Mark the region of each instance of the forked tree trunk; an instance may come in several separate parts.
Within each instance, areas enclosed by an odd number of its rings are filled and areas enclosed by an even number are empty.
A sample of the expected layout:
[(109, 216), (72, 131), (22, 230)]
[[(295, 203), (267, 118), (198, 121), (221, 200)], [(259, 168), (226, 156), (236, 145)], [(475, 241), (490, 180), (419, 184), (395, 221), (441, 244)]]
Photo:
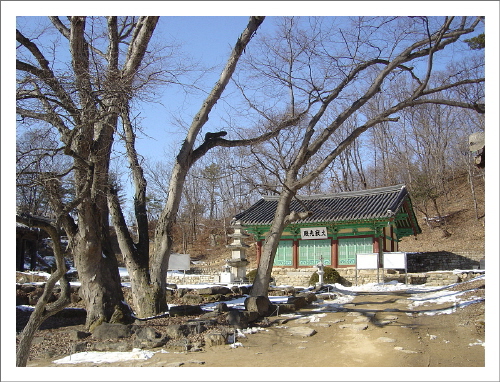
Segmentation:
[(167, 282), (166, 277), (168, 269), (168, 264), (173, 242), (173, 227), (180, 203), (182, 194), (182, 189), (187, 175), (188, 169), (183, 163), (187, 163), (179, 158), (173, 169), (167, 202), (165, 207), (158, 220), (155, 232), (155, 247), (151, 257), (150, 272), (152, 293), (156, 298), (155, 304), (159, 309), (158, 313), (165, 312), (168, 308), (166, 300), (166, 286)]
[(148, 254), (142, 246), (134, 243), (129, 233), (119, 202), (115, 189), (111, 189), (108, 193), (108, 202), (110, 213), (117, 237), (119, 246), (126, 266), (129, 274), (131, 286), (133, 306), (136, 317), (143, 318), (151, 317), (158, 314), (160, 308), (155, 302), (162, 300), (154, 294), (155, 290), (150, 286), (149, 263)]

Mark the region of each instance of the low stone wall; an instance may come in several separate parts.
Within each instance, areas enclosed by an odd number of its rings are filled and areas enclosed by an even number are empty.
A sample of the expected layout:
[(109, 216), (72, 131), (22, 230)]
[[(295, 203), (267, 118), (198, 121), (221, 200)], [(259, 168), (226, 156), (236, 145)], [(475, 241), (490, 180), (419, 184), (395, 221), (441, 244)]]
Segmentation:
[[(274, 283), (277, 285), (309, 286), (310, 277), (318, 270), (315, 267), (309, 268), (292, 269), (288, 268), (278, 268), (274, 267), (271, 275), (274, 279)], [(342, 279), (342, 283), (348, 286), (356, 285), (356, 269), (354, 268), (337, 268), (337, 270)], [(357, 285), (377, 282), (377, 270), (358, 270)], [(379, 277), (381, 283), (382, 281), (382, 270), (379, 270)]]
[(414, 284), (422, 282), (427, 286), (441, 286), (466, 281), (474, 278), (484, 274), (484, 270), (466, 270), (460, 271), (440, 271), (428, 272), (421, 274), (410, 274), (412, 281), (411, 283)]
[(296, 269), (286, 268), (273, 267), (272, 271), (271, 276), (274, 280), (274, 285), (283, 285), (302, 286), (307, 287), (309, 282), (310, 277), (317, 271), (317, 268), (300, 268)]
[(212, 283), (219, 283), (219, 275), (214, 275), (192, 274), (188, 274), (184, 275), (180, 274), (175, 276), (169, 275), (167, 277), (167, 283), (172, 284), (191, 284)]
[[(392, 281), (411, 284), (424, 284), (427, 286), (442, 286), (449, 285), (454, 283), (466, 281), (484, 274), (484, 270), (439, 271), (412, 273), (407, 274), (393, 270), (386, 270), (380, 269), (377, 274), (377, 270), (358, 270), (356, 278), (356, 269), (354, 268), (338, 268), (337, 270), (342, 278), (341, 283), (346, 286), (361, 285), (372, 283), (386, 283)], [(276, 285), (308, 286), (310, 277), (317, 269), (313, 268), (289, 269), (291, 268), (273, 268), (272, 276)]]
[[(407, 279), (409, 284), (422, 284), (440, 286), (459, 282), (473, 274), (481, 274), (479, 270), (484, 269), (484, 252), (479, 251), (449, 252), (442, 251), (438, 252), (407, 252), (407, 268), (408, 274), (406, 279), (404, 272), (387, 269), (380, 269), (377, 277), (377, 270), (359, 270), (356, 277), (356, 268), (337, 268), (344, 285), (361, 285), (369, 283), (396, 281), (404, 283)], [(276, 285), (308, 286), (311, 275), (317, 271), (316, 267), (298, 269), (274, 267), (271, 275)], [(221, 269), (217, 267), (193, 267), (185, 276), (181, 274), (168, 277), (166, 282), (176, 284), (218, 283)], [(458, 276), (454, 269), (469, 270), (465, 272), (468, 276)], [(475, 269), (479, 272), (474, 273)]]

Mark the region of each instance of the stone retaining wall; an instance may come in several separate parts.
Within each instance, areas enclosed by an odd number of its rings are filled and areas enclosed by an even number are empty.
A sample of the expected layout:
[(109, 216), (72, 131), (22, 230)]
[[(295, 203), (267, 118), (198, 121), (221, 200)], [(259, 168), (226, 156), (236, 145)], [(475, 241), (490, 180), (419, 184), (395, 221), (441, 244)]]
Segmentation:
[[(452, 252), (442, 251), (438, 252), (431, 252), (407, 253), (407, 268), (408, 274), (406, 279), (404, 271), (385, 269), (380, 269), (377, 277), (377, 270), (358, 270), (357, 277), (355, 268), (336, 268), (342, 278), (342, 282), (346, 285), (361, 285), (369, 283), (396, 281), (414, 284), (424, 284), (432, 286), (438, 286), (447, 285), (465, 280), (484, 273), (485, 256), (483, 251), (474, 251)], [(272, 274), (276, 285), (308, 286), (309, 279), (317, 268), (305, 268), (295, 269), (274, 267)], [(466, 270), (462, 274), (452, 270)]]
[(407, 253), (407, 271), (414, 273), (436, 271), (443, 271), (457, 269), (484, 269), (484, 252), (480, 251), (448, 252), (444, 251), (438, 252), (425, 252)]
[(318, 270), (315, 268), (300, 268), (296, 269), (286, 268), (273, 267), (272, 271), (271, 276), (274, 280), (274, 285), (282, 285), (303, 286), (307, 287), (310, 277)]

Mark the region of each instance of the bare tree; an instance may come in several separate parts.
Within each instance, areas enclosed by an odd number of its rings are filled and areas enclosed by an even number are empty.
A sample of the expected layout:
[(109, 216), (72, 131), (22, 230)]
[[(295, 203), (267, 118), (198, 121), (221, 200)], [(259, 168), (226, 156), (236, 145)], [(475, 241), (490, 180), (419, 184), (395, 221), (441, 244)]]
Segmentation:
[(127, 152), (132, 170), (135, 188), (134, 204), (137, 223), (138, 239), (135, 243), (128, 230), (115, 192), (111, 189), (108, 195), (108, 203), (122, 253), (126, 260), (130, 275), (137, 316), (146, 317), (165, 312), (167, 308), (166, 295), (166, 278), (168, 262), (173, 243), (173, 231), (187, 175), (191, 167), (211, 149), (217, 146), (234, 147), (261, 142), (277, 134), (281, 130), (296, 123), (300, 118), (300, 114), (291, 116), (287, 115), (272, 125), (272, 129), (259, 136), (247, 139), (231, 140), (224, 139), (226, 132), (207, 133), (202, 143), (196, 147), (197, 139), (213, 107), (220, 98), (234, 71), (239, 59), (258, 28), (264, 20), (262, 16), (251, 16), (246, 28), (238, 39), (218, 80), (194, 117), (175, 160), (171, 174), (167, 200), (156, 225), (153, 250), (149, 252), (148, 245), (146, 203), (145, 204), (146, 184), (142, 168), (138, 162), (138, 158), (134, 143), (135, 137), (131, 128), (130, 119), (127, 111), (122, 114), (123, 125), (127, 139)]
[[(23, 214), (16, 216), (16, 221), (31, 227), (36, 227), (42, 229), (47, 232), (52, 241), (53, 250), (56, 263), (56, 270), (50, 276), (45, 284), (43, 293), (30, 316), (28, 322), (21, 333), (16, 355), (16, 367), (25, 367), (29, 357), (29, 352), (35, 332), (46, 319), (60, 311), (70, 303), (70, 288), (69, 283), (65, 276), (67, 271), (64, 259), (64, 252), (61, 246), (61, 233), (59, 228), (52, 222), (46, 219)], [(60, 285), (60, 292), (57, 300), (51, 303), (48, 302), (51, 296), (57, 281)]]
[[(68, 56), (60, 56), (58, 51), (47, 50), (43, 39), (33, 39), (17, 29), (16, 36), (18, 45), (16, 65), (18, 82), (17, 91), (17, 113), (23, 120), (42, 121), (57, 129), (64, 154), (71, 158), (72, 165), (65, 174), (53, 174), (58, 179), (70, 173), (74, 176), (75, 196), (69, 201), (62, 198), (56, 186), (48, 192), (57, 220), (68, 236), (81, 283), (81, 294), (86, 306), (87, 314), (86, 326), (91, 329), (103, 322), (125, 322), (130, 320), (131, 310), (124, 302), (116, 259), (110, 245), (107, 198), (110, 155), (118, 118), (133, 96), (144, 87), (148, 80), (156, 75), (152, 67), (145, 68), (143, 62), (146, 51), (159, 17), (124, 17), (90, 18), (75, 15), (64, 22), (57, 17), (49, 17), (62, 40), (61, 45), (71, 59), (67, 67), (59, 64)], [(76, 219), (69, 213), (76, 210)]]
[[(270, 277), (275, 254), (284, 227), (300, 214), (289, 209), (290, 202), (303, 187), (318, 177), (338, 156), (367, 130), (382, 123), (398, 121), (397, 113), (407, 108), (428, 104), (440, 104), (477, 110), (472, 101), (449, 97), (445, 92), (449, 89), (484, 83), (484, 77), (459, 79), (452, 77), (437, 82), (435, 75), (435, 61), (439, 53), (450, 45), (460, 43), (460, 38), (472, 34), (481, 21), (481, 17), (473, 18), (387, 18), (356, 18), (349, 29), (341, 24), (323, 34), (317, 23), (308, 35), (298, 28), (280, 36), (275, 41), (282, 44), (282, 49), (297, 49), (287, 41), (292, 39), (300, 49), (300, 54), (287, 55), (297, 61), (290, 76), (283, 76), (283, 67), (291, 68), (287, 62), (277, 59), (274, 54), (254, 56), (249, 64), (249, 76), (262, 77), (267, 83), (266, 90), (273, 88), (275, 94), (281, 94), (290, 108), (310, 111), (307, 121), (301, 131), (302, 137), (286, 167), (282, 169), (280, 191), (276, 213), (263, 247), (262, 254), (252, 291), (252, 296), (267, 296)], [(319, 154), (324, 146), (356, 113), (362, 113), (363, 118), (351, 128), (345, 139), (326, 154), (322, 154), (318, 165), (303, 172), (314, 156)], [(376, 107), (372, 102), (377, 95), (394, 85), (392, 80), (405, 75), (409, 83), (399, 97), (388, 99), (382, 108)], [(250, 106), (257, 107), (259, 94), (253, 89), (253, 101), (247, 96)], [(333, 119), (327, 120), (327, 109), (336, 115)], [(293, 97), (290, 97), (290, 78), (293, 78)], [(267, 105), (261, 106), (258, 111), (265, 114)], [(264, 47), (268, 44), (268, 40), (263, 42)], [(240, 89), (250, 90), (242, 85)], [(305, 209), (302, 214), (310, 213)]]

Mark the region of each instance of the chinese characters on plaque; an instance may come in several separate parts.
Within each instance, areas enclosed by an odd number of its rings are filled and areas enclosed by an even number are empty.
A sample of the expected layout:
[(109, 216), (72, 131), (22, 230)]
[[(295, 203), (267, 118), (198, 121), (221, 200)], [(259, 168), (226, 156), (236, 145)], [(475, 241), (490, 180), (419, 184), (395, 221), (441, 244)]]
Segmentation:
[(301, 239), (326, 239), (328, 238), (327, 229), (326, 227), (310, 227), (308, 228), (301, 228)]

